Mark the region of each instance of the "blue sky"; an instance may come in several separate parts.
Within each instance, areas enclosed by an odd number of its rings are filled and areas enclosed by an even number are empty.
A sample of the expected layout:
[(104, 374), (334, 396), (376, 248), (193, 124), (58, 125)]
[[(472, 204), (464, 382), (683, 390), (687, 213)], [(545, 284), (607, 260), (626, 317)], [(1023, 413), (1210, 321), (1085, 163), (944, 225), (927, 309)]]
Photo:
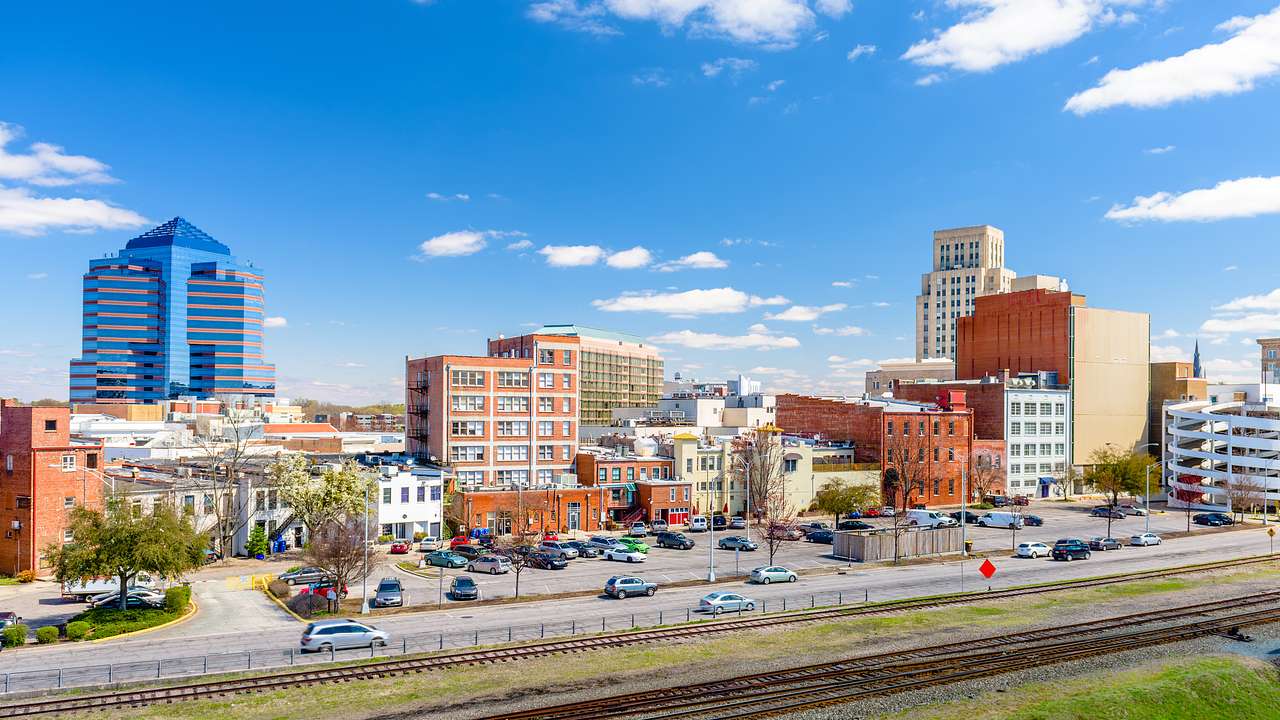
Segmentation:
[(913, 303), (935, 228), (991, 223), (1006, 231), (1008, 265), (1020, 273), (1062, 274), (1096, 306), (1151, 312), (1155, 358), (1186, 357), (1198, 335), (1214, 378), (1256, 378), (1257, 335), (1280, 335), (1280, 141), (1280, 10), (1278, 0), (914, 0), (848, 3), (843, 0), (379, 0), (365, 3), (59, 4), (8, 9), (0, 33), (0, 249), (0, 396), (67, 397), (67, 361), (79, 351), (79, 287), (88, 259), (175, 215), (183, 216), (268, 272), (268, 357), (278, 365), (281, 394), (360, 402), (401, 398), (404, 355), (483, 352), (485, 337), (519, 333), (536, 324), (574, 322), (636, 333), (663, 347), (671, 370), (709, 379), (747, 370), (773, 388), (859, 393), (863, 372), (877, 360), (912, 355)]

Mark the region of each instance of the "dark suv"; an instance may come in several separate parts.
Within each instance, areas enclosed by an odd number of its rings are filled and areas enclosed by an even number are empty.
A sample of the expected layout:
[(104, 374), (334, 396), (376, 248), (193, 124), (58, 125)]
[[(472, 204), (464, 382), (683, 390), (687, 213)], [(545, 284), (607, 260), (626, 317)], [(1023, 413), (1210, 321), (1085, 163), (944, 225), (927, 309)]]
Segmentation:
[(1227, 515), (1220, 513), (1203, 513), (1192, 516), (1192, 521), (1196, 524), (1215, 527), (1234, 524), (1234, 519)]
[(695, 542), (682, 533), (676, 532), (659, 532), (656, 536), (656, 545), (660, 547), (686, 550), (691, 549), (695, 546)]
[(531, 567), (550, 570), (560, 570), (566, 568), (568, 563), (562, 557), (545, 552), (535, 552), (529, 554), (527, 562)]
[(1053, 560), (1064, 560), (1089, 559), (1091, 556), (1090, 546), (1082, 540), (1074, 538), (1058, 540), (1054, 546), (1051, 555)]

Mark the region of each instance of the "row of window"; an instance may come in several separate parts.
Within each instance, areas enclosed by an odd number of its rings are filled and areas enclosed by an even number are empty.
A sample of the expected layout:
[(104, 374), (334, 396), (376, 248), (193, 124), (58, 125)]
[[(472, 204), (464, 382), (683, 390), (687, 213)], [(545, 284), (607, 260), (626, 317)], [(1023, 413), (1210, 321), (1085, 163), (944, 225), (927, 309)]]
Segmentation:
[[(485, 471), (458, 470), (455, 475), (460, 486), (472, 487), (484, 484)], [(528, 477), (527, 470), (521, 471), (510, 471), (500, 470), (495, 472), (495, 481), (500, 482), (526, 482)], [(550, 469), (537, 469), (537, 479), (539, 484), (549, 484), (553, 482), (557, 471)], [(523, 478), (523, 481), (513, 479), (505, 480), (502, 478)], [(503, 473), (515, 473), (513, 474), (503, 475)], [(517, 473), (525, 473), (521, 476)]]
[[(480, 395), (452, 395), (451, 400), (452, 411), (469, 412), (484, 411), (486, 404), (486, 396)], [(529, 409), (529, 398), (525, 396), (496, 396), (496, 411), (501, 412), (514, 412), (527, 413)], [(572, 398), (566, 397), (557, 398), (547, 397), (538, 397), (538, 412), (543, 413), (555, 413), (559, 405), (558, 413), (572, 413)]]
[[(904, 436), (911, 436), (912, 422), (904, 420), (901, 424), (901, 434)], [(920, 436), (925, 436), (927, 432), (928, 424), (924, 419), (917, 422), (917, 434)], [(941, 435), (941, 424), (940, 420), (932, 420), (932, 434), (936, 436)], [(947, 434), (954, 436), (956, 431), (956, 420), (949, 420), (947, 426)], [(886, 424), (886, 435), (894, 435), (894, 420), (889, 420)]]
[[(539, 352), (539, 364), (546, 365), (550, 365), (555, 364), (556, 356), (556, 351), (551, 349), (541, 349)], [(562, 364), (568, 366), (572, 366), (572, 351), (568, 350), (561, 351)]]
[[(450, 435), (456, 437), (485, 437), (485, 421), (450, 421)], [(496, 421), (495, 426), (496, 435), (500, 437), (527, 437), (529, 433), (529, 421)], [(537, 421), (537, 427), (538, 437), (555, 437), (556, 422), (552, 421)], [(560, 436), (567, 437), (572, 434), (572, 421), (560, 421)]]
[[(441, 486), (435, 486), (417, 485), (414, 503), (426, 502), (429, 489), (430, 501), (439, 501), (441, 498)], [(407, 486), (399, 487), (399, 503), (406, 504), (410, 502), (411, 488)], [(385, 486), (382, 490), (382, 505), (388, 505), (392, 503), (393, 495), (393, 488)]]
[[(469, 462), (484, 461), (486, 446), (482, 445), (450, 445), (450, 461), (455, 462)], [(494, 458), (498, 461), (527, 461), (529, 457), (529, 445), (520, 445), (499, 445), (495, 446)], [(538, 460), (555, 460), (558, 448), (559, 459), (566, 461), (571, 460), (572, 446), (538, 445)]]
[(1018, 436), (1023, 434), (1032, 435), (1036, 434), (1045, 435), (1061, 435), (1065, 434), (1065, 423), (1060, 421), (1058, 422), (1039, 422), (1038, 425), (1034, 422), (1011, 422), (1009, 432), (1010, 436)]
[[(487, 371), (474, 370), (451, 370), (451, 384), (455, 386), (470, 387), (485, 387)], [(529, 384), (528, 374), (522, 371), (496, 371), (496, 385), (500, 387), (527, 388)], [(425, 373), (419, 373), (419, 382), (430, 383), (430, 372)]]
[[(622, 468), (615, 467), (610, 469), (599, 467), (598, 472), (598, 480), (603, 482), (610, 479), (615, 482), (623, 479)], [(670, 479), (670, 468), (662, 466), (652, 468), (652, 479)], [(634, 481), (637, 475), (635, 467), (627, 467), (625, 475), (626, 482)], [(649, 468), (641, 467), (638, 474), (639, 479), (643, 481), (649, 479)]]
[(1060, 402), (1056, 403), (1042, 402), (1038, 403), (1032, 402), (1011, 402), (1009, 406), (1009, 411), (1010, 415), (1017, 416), (1023, 415), (1032, 416), (1036, 415), (1047, 416), (1065, 416), (1065, 403)]
[(1055, 455), (1065, 455), (1065, 443), (1041, 443), (1037, 445), (1036, 443), (1029, 443), (1023, 444), (1011, 443), (1009, 446), (1009, 453), (1010, 457), (1033, 457), (1038, 455), (1048, 457)]
[[(77, 455), (73, 453), (65, 453), (60, 456), (60, 469), (64, 472), (71, 472), (77, 470)], [(98, 465), (98, 453), (89, 453), (85, 455), (86, 461), (85, 465), (87, 469), (97, 469)], [(5, 456), (5, 471), (8, 473), (14, 473), (14, 457), (11, 453)], [(51, 431), (56, 429), (56, 420), (50, 420), (46, 422), (46, 430)], [(52, 428), (49, 427), (50, 422), (54, 424)]]
[[(723, 458), (719, 455), (704, 455), (698, 457), (698, 469), (702, 471), (714, 471), (723, 469)], [(686, 458), (686, 472), (690, 473), (694, 472), (694, 458)]]
[[(1055, 472), (1060, 473), (1065, 471), (1065, 461), (1059, 461), (1052, 463), (1011, 463), (1009, 466), (1009, 471), (1011, 475), (1015, 475), (1025, 473), (1029, 474), (1034, 473), (1046, 474)], [(1011, 481), (1010, 485), (1017, 486), (1017, 481)]]
[[(886, 449), (886, 461), (890, 463), (894, 461), (895, 456), (899, 457), (901, 462), (911, 462), (911, 453), (909, 449), (901, 449), (896, 455), (893, 448)], [(915, 462), (924, 462), (926, 459), (926, 452), (924, 448), (917, 448)], [(955, 448), (947, 448), (946, 457), (946, 461), (953, 462), (956, 460), (956, 455)], [(941, 461), (941, 448), (935, 447), (932, 450), (932, 459), (935, 461)]]

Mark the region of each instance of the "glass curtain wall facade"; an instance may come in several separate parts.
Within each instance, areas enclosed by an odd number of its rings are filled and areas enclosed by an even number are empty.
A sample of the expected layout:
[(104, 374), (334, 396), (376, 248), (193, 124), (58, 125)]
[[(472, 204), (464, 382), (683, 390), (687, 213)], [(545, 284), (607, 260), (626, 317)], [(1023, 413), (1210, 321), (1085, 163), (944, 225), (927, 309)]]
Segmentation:
[(263, 360), (263, 277), (256, 269), (237, 263), (229, 248), (181, 218), (175, 218), (129, 241), (124, 250), (112, 257), (92, 260), (84, 279), (84, 315), (81, 357), (71, 361), (70, 395), (72, 403), (150, 403), (184, 395), (240, 394), (274, 396), (274, 368)]

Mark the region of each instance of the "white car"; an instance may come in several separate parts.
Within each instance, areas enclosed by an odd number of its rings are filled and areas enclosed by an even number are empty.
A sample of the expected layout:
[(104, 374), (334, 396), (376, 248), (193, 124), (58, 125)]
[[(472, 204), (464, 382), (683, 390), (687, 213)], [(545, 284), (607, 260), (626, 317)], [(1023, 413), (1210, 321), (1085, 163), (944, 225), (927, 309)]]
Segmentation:
[(602, 557), (606, 560), (622, 561), (630, 563), (641, 562), (645, 561), (646, 555), (637, 551), (630, 550), (623, 546), (616, 546), (605, 551)]
[(1116, 507), (1127, 515), (1134, 516), (1146, 516), (1148, 513), (1143, 507), (1130, 504), (1121, 504)]
[(641, 521), (638, 521), (631, 524), (628, 534), (629, 536), (641, 538), (646, 537), (648, 533), (648, 529), (645, 523)]
[(1148, 532), (1131, 536), (1130, 541), (1130, 546), (1141, 546), (1160, 545), (1162, 541), (1160, 537), (1154, 533)]
[(1040, 542), (1030, 542), (1028, 543), (1020, 543), (1015, 550), (1018, 557), (1037, 558), (1050, 556), (1051, 552), (1051, 548), (1045, 544)]
[(727, 611), (731, 612), (736, 611), (754, 611), (756, 604), (754, 600), (736, 593), (726, 592), (712, 592), (700, 600), (698, 610), (716, 615)]

